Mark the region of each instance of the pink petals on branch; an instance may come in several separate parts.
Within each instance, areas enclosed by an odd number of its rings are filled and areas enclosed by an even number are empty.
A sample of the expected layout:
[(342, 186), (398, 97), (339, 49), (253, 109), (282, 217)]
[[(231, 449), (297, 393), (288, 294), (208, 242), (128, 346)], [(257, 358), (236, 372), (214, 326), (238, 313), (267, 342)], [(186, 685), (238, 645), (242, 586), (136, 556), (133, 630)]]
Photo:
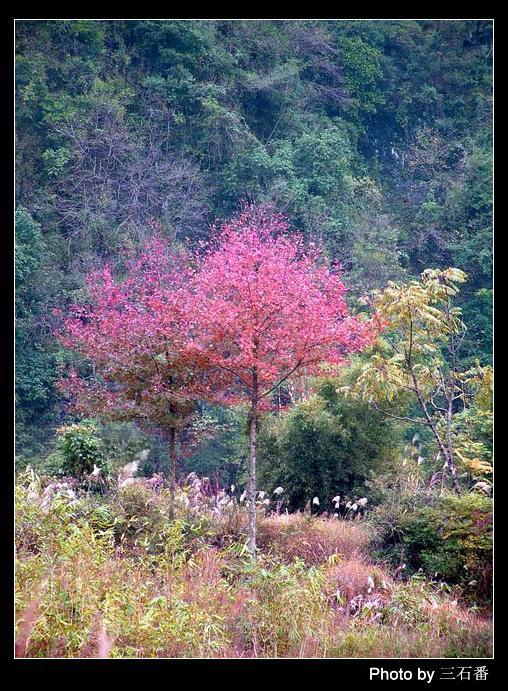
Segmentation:
[(254, 373), (259, 386), (257, 397), (268, 407), (272, 389), (293, 375), (318, 373), (322, 363), (342, 364), (349, 353), (363, 349), (372, 342), (379, 327), (374, 320), (362, 320), (349, 314), (344, 297), (346, 290), (338, 272), (325, 266), (319, 246), (306, 247), (302, 235), (290, 232), (287, 220), (267, 207), (246, 207), (242, 213), (223, 225), (202, 256), (189, 257), (184, 251), (174, 251), (160, 236), (149, 239), (138, 257), (131, 260), (124, 277), (116, 281), (108, 267), (89, 276), (87, 303), (72, 306), (60, 340), (92, 366), (93, 376), (85, 380), (72, 371), (59, 386), (73, 397), (77, 411), (105, 414), (122, 419), (137, 418), (163, 427), (168, 421), (168, 411), (183, 412), (198, 398), (226, 403), (251, 399)]

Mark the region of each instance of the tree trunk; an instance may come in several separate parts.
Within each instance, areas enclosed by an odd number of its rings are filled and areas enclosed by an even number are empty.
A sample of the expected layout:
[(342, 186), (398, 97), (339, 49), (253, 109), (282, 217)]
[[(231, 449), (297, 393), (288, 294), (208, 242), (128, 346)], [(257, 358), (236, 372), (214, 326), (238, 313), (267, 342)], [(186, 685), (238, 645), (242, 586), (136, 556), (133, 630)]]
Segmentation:
[(447, 417), (447, 444), (448, 448), (447, 465), (450, 472), (453, 489), (458, 494), (460, 494), (460, 487), (457, 476), (457, 469), (453, 459), (452, 430), (452, 402), (451, 398), (448, 404)]
[(255, 558), (256, 546), (256, 472), (257, 450), (257, 429), (258, 425), (257, 412), (257, 375), (254, 374), (253, 383), (253, 395), (251, 403), (249, 433), (249, 449), (248, 482), (247, 494), (248, 502), (248, 548), (253, 558)]
[(170, 427), (169, 432), (169, 466), (168, 475), (170, 495), (169, 498), (169, 507), (168, 514), (170, 519), (174, 519), (174, 507), (176, 484), (176, 464), (177, 460), (176, 451), (176, 431), (175, 427)]
[(457, 476), (457, 471), (453, 456), (452, 428), (453, 406), (454, 395), (457, 389), (456, 378), (456, 346), (453, 328), (453, 321), (451, 313), (451, 302), (448, 298), (446, 313), (450, 331), (450, 347), (452, 358), (452, 366), (450, 374), (450, 389), (446, 397), (447, 399), (446, 431), (448, 452), (447, 462), (451, 477), (453, 488), (457, 494), (460, 494), (460, 487)]
[(452, 458), (447, 459), (447, 464), (450, 471), (452, 483), (453, 488), (457, 495), (461, 495), (461, 491), (457, 475), (457, 469), (455, 464)]
[[(451, 442), (451, 436), (448, 441), (448, 449), (444, 444), (442, 439), (431, 419), (425, 407), (423, 409), (426, 417), (427, 423), (431, 430), (436, 440), (438, 447), (443, 455), (446, 465), (450, 473), (453, 490), (459, 495), (461, 491), (457, 475), (457, 469), (453, 459), (453, 452)], [(447, 425), (451, 426), (451, 416), (447, 421)]]
[(424, 398), (420, 390), (417, 379), (412, 366), (410, 358), (408, 364), (414, 387), (414, 390), (417, 396), (420, 407), (424, 415), (427, 425), (432, 432), (440, 450), (443, 455), (446, 465), (450, 472), (453, 490), (459, 495), (461, 492), (457, 476), (457, 470), (453, 458), (453, 454), (451, 440), (451, 406), (448, 407), (447, 416), (448, 448), (447, 449), (434, 423), (426, 405)]

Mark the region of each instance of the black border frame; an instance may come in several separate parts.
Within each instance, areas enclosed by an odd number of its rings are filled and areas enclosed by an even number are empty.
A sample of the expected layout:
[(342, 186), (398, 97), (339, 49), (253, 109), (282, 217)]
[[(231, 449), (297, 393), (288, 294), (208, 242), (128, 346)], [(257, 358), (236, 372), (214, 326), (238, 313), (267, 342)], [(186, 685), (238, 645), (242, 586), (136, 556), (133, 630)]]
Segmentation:
[[(86, 14), (95, 14), (88, 2), (85, 10), (56, 11), (47, 8), (47, 16), (21, 8), (19, 12), (11, 11), (2, 23), (4, 35), (1, 45), (4, 54), (3, 67), (0, 71), (0, 94), (8, 96), (0, 112), (5, 121), (1, 130), (4, 139), (3, 158), (7, 165), (2, 181), (2, 191), (5, 196), (3, 209), (6, 216), (3, 235), (7, 238), (7, 251), (0, 252), (0, 258), (3, 264), (0, 276), (4, 284), (1, 295), (5, 303), (3, 321), (5, 337), (0, 340), (2, 391), (6, 396), (6, 409), (1, 419), (5, 427), (1, 439), (5, 453), (3, 459), (3, 475), (0, 485), (3, 519), (0, 531), (2, 540), (1, 553), (2, 572), (1, 589), (3, 596), (0, 659), (10, 671), (21, 672), (20, 679), (43, 678), (44, 673), (81, 672), (87, 675), (97, 673), (117, 676), (125, 672), (134, 678), (136, 672), (159, 671), (168, 675), (167, 680), (171, 685), (175, 671), (185, 675), (185, 683), (196, 678), (193, 673), (206, 673), (208, 682), (213, 680), (243, 684), (243, 678), (224, 677), (224, 672), (257, 674), (249, 678), (271, 683), (272, 673), (295, 672), (303, 683), (314, 685), (322, 681), (321, 674), (330, 674), (331, 684), (338, 685), (361, 682), (382, 683), (377, 679), (369, 680), (369, 668), (379, 667), (389, 671), (402, 669), (412, 671), (415, 677), (417, 669), (437, 671), (431, 686), (435, 687), (441, 681), (436, 678), (441, 668), (487, 666), (488, 677), (483, 687), (497, 681), (501, 676), (501, 669), (495, 658), (415, 659), (257, 659), (135, 659), (113, 660), (43, 659), (15, 659), (14, 654), (13, 578), (14, 572), (14, 509), (13, 486), (14, 450), (14, 152), (14, 19), (87, 19)], [(243, 17), (239, 16), (237, 7), (231, 13), (226, 10), (202, 12), (200, 17), (191, 11), (180, 16), (161, 17), (159, 12), (152, 17), (128, 16), (129, 12), (108, 12), (103, 9), (104, 19), (223, 19), (275, 19), (420, 19), (435, 16), (443, 20), (463, 19), (467, 11), (460, 13), (458, 17), (448, 16), (451, 12), (429, 9), (426, 3), (414, 17), (408, 17), (407, 9), (396, 12), (387, 10), (382, 18), (370, 16), (332, 17), (325, 11), (308, 12), (302, 17), (295, 17), (293, 12), (287, 12), (288, 16), (255, 16), (260, 11), (245, 12)], [(495, 29), (496, 18), (493, 11), (479, 9), (478, 14), (489, 15), (481, 18), (493, 20)], [(495, 648), (500, 656), (501, 644), (495, 637)], [(464, 683), (457, 680), (448, 680), (448, 686)], [(497, 480), (497, 487), (503, 488), (502, 477)], [(494, 544), (494, 553), (498, 549), (499, 537)], [(494, 271), (494, 289), (498, 286)]]

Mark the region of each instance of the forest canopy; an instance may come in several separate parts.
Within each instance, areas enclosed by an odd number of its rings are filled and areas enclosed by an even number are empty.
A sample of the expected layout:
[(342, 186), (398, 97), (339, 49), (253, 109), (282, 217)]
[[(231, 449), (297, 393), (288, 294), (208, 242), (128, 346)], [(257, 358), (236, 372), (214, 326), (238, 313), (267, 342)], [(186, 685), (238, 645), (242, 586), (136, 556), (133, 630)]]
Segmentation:
[(461, 357), (468, 363), (491, 363), (491, 139), (492, 27), (489, 21), (90, 21), (17, 21), (16, 25), (16, 152), (17, 366), (18, 454), (45, 453), (54, 427), (63, 419), (55, 384), (64, 354), (55, 343), (52, 309), (81, 299), (86, 274), (107, 260), (120, 272), (125, 258), (157, 224), (166, 236), (189, 248), (210, 237), (210, 224), (230, 217), (243, 202), (273, 202), (309, 240), (322, 240), (330, 259), (341, 263), (351, 305), (370, 289), (384, 287), (387, 281), (413, 277), (426, 268), (458, 267), (469, 275), (460, 299), (469, 326)]

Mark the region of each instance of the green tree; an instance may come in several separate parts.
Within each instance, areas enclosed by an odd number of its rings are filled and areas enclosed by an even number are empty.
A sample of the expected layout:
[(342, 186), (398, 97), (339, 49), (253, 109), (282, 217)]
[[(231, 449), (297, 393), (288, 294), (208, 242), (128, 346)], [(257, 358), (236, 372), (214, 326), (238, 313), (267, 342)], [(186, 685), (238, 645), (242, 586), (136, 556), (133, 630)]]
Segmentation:
[(284, 491), (284, 496), (290, 509), (301, 509), (316, 496), (320, 499), (322, 509), (335, 509), (332, 499), (338, 495), (351, 498), (370, 497), (369, 490), (365, 483), (375, 472), (390, 465), (396, 453), (397, 439), (393, 425), (382, 415), (363, 402), (347, 399), (337, 393), (337, 381), (330, 379), (321, 383), (316, 394), (292, 407), (285, 413), (272, 417), (261, 434), (260, 449), (260, 486), (271, 491), (280, 485)]
[[(450, 268), (442, 271), (428, 269), (422, 273), (420, 280), (407, 283), (390, 283), (384, 291), (375, 291), (372, 305), (386, 328), (373, 353), (359, 365), (353, 383), (342, 388), (344, 392), (359, 396), (375, 409), (385, 413), (389, 417), (426, 426), (432, 433), (440, 455), (450, 475), (454, 491), (460, 492), (454, 444), (453, 425), (455, 414), (468, 408), (477, 397), (483, 395), (491, 380), (491, 368), (478, 366), (465, 371), (459, 370), (457, 354), (467, 328), (461, 319), (461, 311), (453, 302), (467, 276), (458, 269)], [(417, 418), (402, 414), (396, 415), (383, 408), (383, 402), (396, 400), (407, 407), (412, 403), (421, 415)]]
[(65, 475), (71, 475), (81, 480), (92, 474), (96, 468), (104, 473), (108, 473), (108, 465), (103, 449), (103, 445), (99, 435), (99, 426), (91, 420), (85, 420), (78, 423), (67, 425), (57, 430), (57, 446), (52, 463), (57, 463), (59, 472)]
[(48, 251), (40, 226), (25, 209), (20, 207), (15, 212), (15, 276), (16, 294), (15, 303), (16, 325), (16, 445), (18, 458), (25, 450), (31, 454), (40, 454), (43, 450), (47, 436), (47, 426), (52, 420), (52, 408), (56, 397), (54, 388), (55, 372), (54, 356), (46, 346), (47, 329), (43, 307), (44, 286), (46, 282), (43, 272), (48, 256)]

